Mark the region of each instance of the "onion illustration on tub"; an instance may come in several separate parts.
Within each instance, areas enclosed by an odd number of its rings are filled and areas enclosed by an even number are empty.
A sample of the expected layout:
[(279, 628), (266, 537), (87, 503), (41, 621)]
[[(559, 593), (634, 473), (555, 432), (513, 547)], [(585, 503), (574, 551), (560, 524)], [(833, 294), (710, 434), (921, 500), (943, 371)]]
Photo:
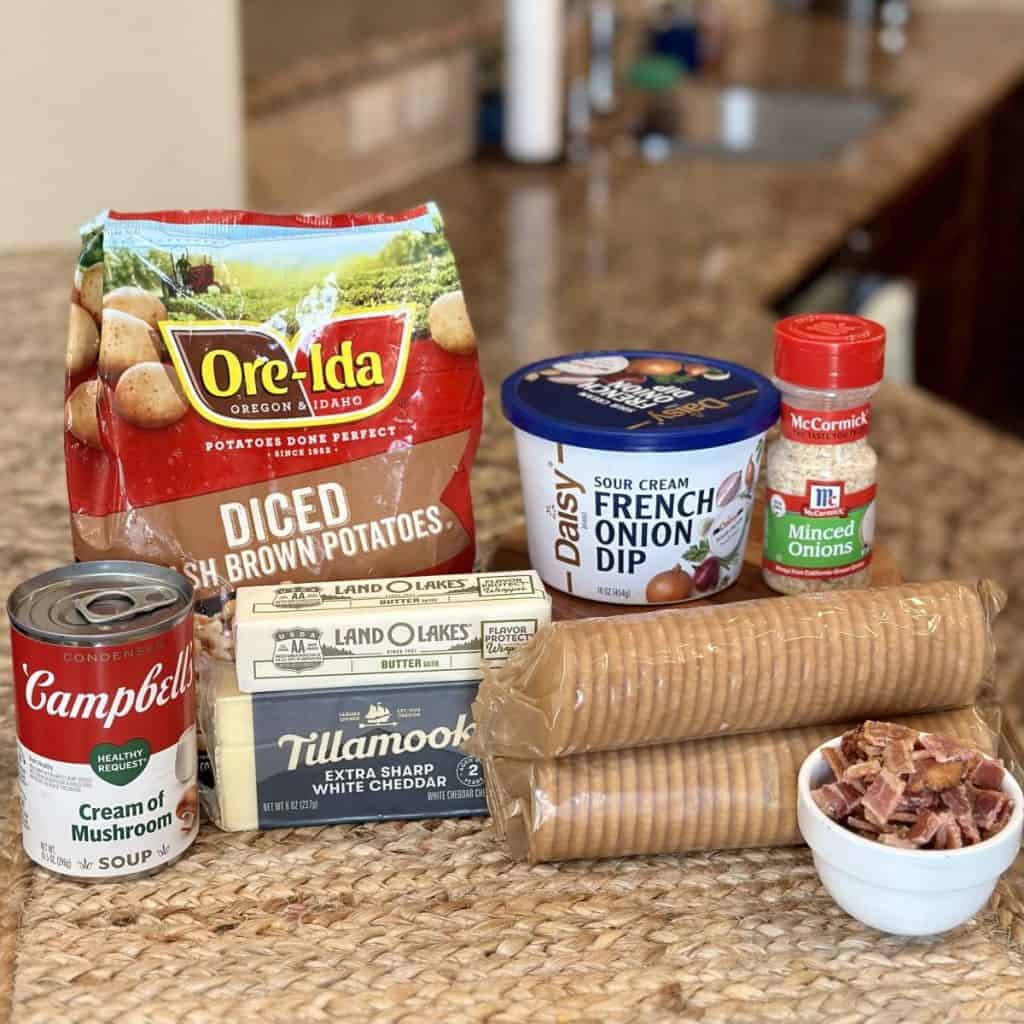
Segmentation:
[(705, 597), (734, 583), (742, 564), (766, 433), (778, 418), (779, 395), (769, 380), (738, 365), (687, 354), (623, 350), (547, 360), (523, 368), (503, 382), (503, 410), (515, 429), (526, 512), (530, 562), (549, 586), (593, 600), (636, 605), (673, 603)]

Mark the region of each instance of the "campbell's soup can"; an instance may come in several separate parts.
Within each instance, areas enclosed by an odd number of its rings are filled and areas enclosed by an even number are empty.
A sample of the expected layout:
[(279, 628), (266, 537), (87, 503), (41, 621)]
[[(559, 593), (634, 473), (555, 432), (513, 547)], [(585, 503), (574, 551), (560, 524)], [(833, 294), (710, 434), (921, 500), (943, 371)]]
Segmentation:
[(137, 562), (107, 561), (77, 564), (44, 573), (18, 586), (9, 597), (23, 842), (27, 855), (37, 864), (63, 876), (83, 881), (125, 879), (149, 874), (173, 862), (191, 845), (198, 831), (196, 708), (192, 647), (193, 585), (173, 570)]

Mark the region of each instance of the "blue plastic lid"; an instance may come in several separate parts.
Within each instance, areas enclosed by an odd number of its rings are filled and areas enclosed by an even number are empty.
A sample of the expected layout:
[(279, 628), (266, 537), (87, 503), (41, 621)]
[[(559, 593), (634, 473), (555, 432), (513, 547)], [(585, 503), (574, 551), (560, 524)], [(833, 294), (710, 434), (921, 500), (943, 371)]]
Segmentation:
[(767, 378), (738, 364), (690, 354), (632, 350), (613, 350), (556, 357), (527, 365), (504, 380), (502, 391), (504, 415), (516, 428), (548, 440), (585, 448), (616, 451), (678, 451), (704, 449), (729, 444), (763, 433), (779, 419), (779, 392)]

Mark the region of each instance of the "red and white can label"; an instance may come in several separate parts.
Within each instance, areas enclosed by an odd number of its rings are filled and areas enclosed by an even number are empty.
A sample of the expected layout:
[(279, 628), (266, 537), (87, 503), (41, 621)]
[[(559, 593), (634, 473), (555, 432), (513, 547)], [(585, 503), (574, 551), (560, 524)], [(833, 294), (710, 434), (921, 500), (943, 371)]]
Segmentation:
[(38, 641), (12, 628), (12, 651), (24, 846), (31, 859), (55, 872), (80, 878), (117, 878), (150, 871), (179, 856), (193, 841), (198, 829), (196, 770), (195, 688), (192, 655), (192, 618), (189, 614), (180, 624), (138, 642), (111, 646), (74, 646)]
[(783, 402), (781, 406), (781, 429), (784, 437), (797, 442), (814, 445), (829, 445), (851, 443), (866, 437), (870, 426), (870, 402), (854, 408), (835, 411), (808, 410), (795, 407)]

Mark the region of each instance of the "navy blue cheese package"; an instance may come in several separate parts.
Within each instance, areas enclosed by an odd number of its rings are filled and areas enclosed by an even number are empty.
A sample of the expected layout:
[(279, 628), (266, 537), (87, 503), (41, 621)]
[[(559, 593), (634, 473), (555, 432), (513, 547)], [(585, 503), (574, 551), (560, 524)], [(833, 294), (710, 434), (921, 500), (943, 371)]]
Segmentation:
[(438, 818), (487, 814), (481, 762), (459, 749), (474, 731), (470, 709), (479, 684), (473, 681), (415, 684), (406, 686), (350, 687), (251, 694), (240, 692), (232, 663), (217, 661), (201, 699), (200, 720), (212, 766), (214, 786), (203, 786), (204, 808), (219, 827), (230, 831), (389, 819)]

